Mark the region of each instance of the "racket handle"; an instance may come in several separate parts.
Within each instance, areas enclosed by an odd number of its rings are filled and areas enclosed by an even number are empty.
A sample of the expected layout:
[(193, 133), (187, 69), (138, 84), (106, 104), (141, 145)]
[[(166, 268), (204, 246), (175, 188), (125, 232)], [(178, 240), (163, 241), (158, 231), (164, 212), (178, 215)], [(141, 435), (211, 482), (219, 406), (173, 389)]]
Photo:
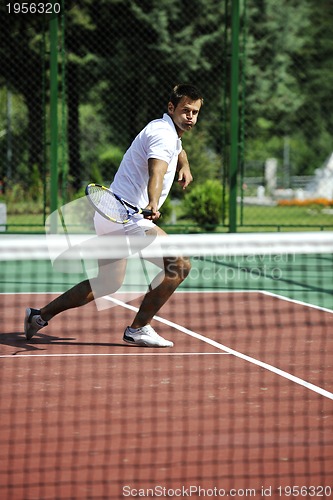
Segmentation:
[(153, 211), (149, 209), (142, 209), (142, 215), (147, 216), (149, 216), (153, 214)]

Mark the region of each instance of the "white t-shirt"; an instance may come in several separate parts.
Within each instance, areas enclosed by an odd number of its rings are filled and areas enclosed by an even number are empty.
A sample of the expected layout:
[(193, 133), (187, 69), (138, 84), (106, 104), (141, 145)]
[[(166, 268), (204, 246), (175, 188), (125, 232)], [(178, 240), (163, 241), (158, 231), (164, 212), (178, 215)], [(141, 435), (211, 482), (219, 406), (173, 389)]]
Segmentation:
[(161, 119), (153, 120), (138, 134), (125, 154), (117, 172), (111, 185), (112, 191), (130, 202), (143, 208), (149, 203), (147, 189), (149, 177), (148, 168), (148, 159), (153, 158), (163, 160), (168, 163), (168, 168), (163, 180), (163, 184), (162, 191), (159, 202), (159, 208), (162, 206), (171, 188), (175, 174), (178, 160), (178, 156), (182, 149), (181, 141), (177, 134), (175, 126), (170, 116), (165, 113)]

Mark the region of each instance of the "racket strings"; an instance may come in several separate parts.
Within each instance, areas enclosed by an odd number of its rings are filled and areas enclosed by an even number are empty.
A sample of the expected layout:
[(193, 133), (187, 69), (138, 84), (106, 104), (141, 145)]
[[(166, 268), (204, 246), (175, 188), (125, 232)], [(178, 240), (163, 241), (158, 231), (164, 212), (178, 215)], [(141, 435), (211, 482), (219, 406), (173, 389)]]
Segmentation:
[(96, 186), (95, 186), (90, 189), (89, 194), (91, 200), (94, 204), (97, 207), (107, 216), (114, 220), (119, 221), (126, 221), (129, 215), (127, 210), (125, 206), (118, 200), (113, 196), (111, 192), (107, 191)]

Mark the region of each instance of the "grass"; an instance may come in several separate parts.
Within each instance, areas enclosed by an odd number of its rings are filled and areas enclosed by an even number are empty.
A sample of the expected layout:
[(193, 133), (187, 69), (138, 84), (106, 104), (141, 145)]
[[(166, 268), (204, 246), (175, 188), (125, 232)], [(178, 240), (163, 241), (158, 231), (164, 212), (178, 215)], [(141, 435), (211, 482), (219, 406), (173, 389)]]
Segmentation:
[(7, 214), (7, 229), (9, 232), (26, 233), (24, 232), (33, 233), (39, 232), (44, 233), (44, 219), (43, 214), (32, 214), (26, 213), (28, 214)]
[[(317, 230), (322, 229), (333, 230), (333, 213), (320, 206), (312, 206), (308, 207), (296, 206), (276, 206), (272, 207), (260, 206), (244, 206), (242, 210), (238, 205), (238, 232), (248, 231), (305, 230)], [(11, 232), (44, 232), (44, 219), (42, 213), (21, 213), (11, 214), (10, 211), (7, 215), (7, 229)], [(165, 228), (168, 232), (196, 232), (200, 231), (194, 220), (182, 219), (181, 206), (177, 206), (177, 220), (176, 225), (171, 225), (162, 221), (161, 226)], [(228, 232), (228, 225), (223, 226), (219, 226), (216, 230), (220, 232)]]
[[(327, 208), (317, 205), (308, 207), (300, 206), (245, 206), (241, 208), (239, 204), (237, 209), (238, 219), (238, 232), (271, 231), (276, 231), (280, 230), (289, 231), (319, 230), (324, 228), (328, 230), (333, 230), (333, 212), (327, 211)], [(191, 232), (199, 230), (193, 220), (186, 219), (182, 217), (181, 205), (176, 207), (177, 211), (177, 226), (183, 229), (181, 232)], [(216, 231), (221, 232), (228, 232), (227, 220), (226, 225), (217, 227)], [(175, 227), (167, 224), (161, 224), (170, 232), (174, 232)]]
[(282, 226), (296, 227), (300, 229), (329, 226), (333, 229), (333, 213), (329, 213), (324, 207), (317, 205), (313, 206), (275, 206), (271, 207), (259, 206), (244, 206), (242, 211), (239, 209), (239, 220), (241, 224), (246, 226), (250, 225), (259, 226), (274, 226), (278, 228)]

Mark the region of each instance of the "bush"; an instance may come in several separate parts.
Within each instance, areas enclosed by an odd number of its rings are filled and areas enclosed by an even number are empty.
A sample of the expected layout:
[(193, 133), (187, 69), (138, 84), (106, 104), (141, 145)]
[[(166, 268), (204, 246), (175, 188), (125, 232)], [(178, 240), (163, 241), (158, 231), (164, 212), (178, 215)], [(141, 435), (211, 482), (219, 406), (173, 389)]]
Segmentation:
[(204, 183), (193, 188), (191, 192), (184, 196), (184, 206), (185, 216), (195, 221), (200, 227), (206, 231), (213, 231), (218, 225), (222, 223), (222, 186), (219, 180), (206, 180)]
[[(4, 179), (5, 189), (0, 199), (8, 205), (8, 213), (15, 214), (38, 214), (43, 213), (44, 201), (44, 186), (40, 174), (36, 165), (34, 165), (30, 170), (30, 174), (29, 178), (25, 178), (22, 174), (23, 179), (19, 181)], [(24, 172), (23, 168), (19, 171)]]
[(124, 153), (122, 149), (116, 146), (109, 146), (106, 150), (101, 153), (98, 158), (93, 164), (90, 173), (90, 177), (91, 181), (103, 184), (107, 186), (112, 182), (114, 176), (118, 169), (123, 157)]

